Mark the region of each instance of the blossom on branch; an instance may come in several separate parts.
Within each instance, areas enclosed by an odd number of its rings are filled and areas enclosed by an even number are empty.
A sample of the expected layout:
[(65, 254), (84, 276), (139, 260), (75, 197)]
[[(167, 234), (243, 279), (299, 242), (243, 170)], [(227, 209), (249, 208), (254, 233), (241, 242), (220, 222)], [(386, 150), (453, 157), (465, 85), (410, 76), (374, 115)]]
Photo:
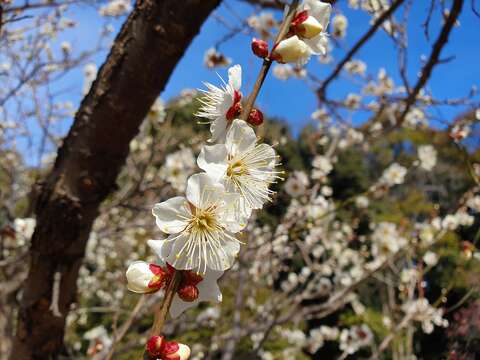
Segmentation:
[(222, 141), (225, 137), (228, 123), (241, 114), (242, 109), (241, 102), (242, 95), (240, 91), (241, 83), (241, 69), (240, 65), (236, 65), (228, 69), (228, 83), (225, 83), (222, 78), (223, 86), (219, 87), (207, 82), (204, 83), (208, 90), (200, 90), (205, 94), (200, 100), (202, 105), (199, 110), (195, 115), (209, 120), (210, 128), (212, 135), (211, 142)]
[(227, 194), (223, 185), (215, 182), (205, 173), (191, 175), (187, 182), (186, 197), (175, 197), (154, 206), (152, 212), (156, 219), (157, 226), (165, 233), (170, 234), (162, 250), (162, 257), (175, 268), (181, 270), (189, 270), (193, 269), (205, 275), (208, 267), (213, 270), (222, 271), (231, 267), (239, 251), (240, 241), (235, 238), (233, 234), (238, 232), (246, 226), (246, 219), (235, 213), (234, 206), (238, 196), (234, 194)]

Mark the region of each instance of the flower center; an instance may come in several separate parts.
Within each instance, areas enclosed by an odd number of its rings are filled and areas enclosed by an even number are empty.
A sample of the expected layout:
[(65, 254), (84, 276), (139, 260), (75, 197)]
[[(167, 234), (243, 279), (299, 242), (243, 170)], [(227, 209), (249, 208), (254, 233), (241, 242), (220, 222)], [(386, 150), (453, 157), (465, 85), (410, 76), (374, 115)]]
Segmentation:
[(207, 232), (214, 231), (217, 227), (217, 223), (215, 217), (213, 213), (208, 211), (209, 210), (203, 211), (203, 210), (196, 214), (195, 214), (192, 220), (193, 226), (197, 231), (203, 232)]
[(227, 169), (227, 176), (230, 177), (236, 176), (240, 176), (248, 174), (248, 170), (246, 165), (240, 159), (229, 164), (228, 168)]

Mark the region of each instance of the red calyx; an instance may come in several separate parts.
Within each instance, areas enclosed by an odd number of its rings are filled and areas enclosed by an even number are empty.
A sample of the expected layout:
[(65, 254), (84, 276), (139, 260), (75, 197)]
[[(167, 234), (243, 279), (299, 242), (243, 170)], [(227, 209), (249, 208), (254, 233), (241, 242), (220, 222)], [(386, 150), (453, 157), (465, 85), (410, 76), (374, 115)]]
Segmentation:
[(192, 271), (182, 271), (182, 279), (177, 293), (182, 300), (187, 302), (191, 302), (197, 299), (199, 295), (199, 291), (197, 286), (203, 279), (203, 277), (196, 273)]
[(151, 336), (146, 345), (146, 350), (150, 358), (154, 359), (158, 358), (162, 360), (177, 360), (181, 358), (175, 354), (179, 349), (178, 343), (174, 341), (165, 341), (164, 336)]
[(153, 357), (157, 357), (162, 356), (165, 344), (164, 340), (164, 336), (151, 336), (146, 345), (146, 350), (149, 356), (153, 358)]
[(291, 24), (289, 31), (287, 35), (287, 36), (291, 36), (295, 34), (297, 34), (301, 35), (302, 31), (298, 28), (299, 26), (300, 25), (308, 19), (309, 15), (307, 10), (304, 10), (296, 15), (292, 21)]
[(261, 58), (266, 58), (268, 55), (269, 51), (268, 47), (268, 43), (266, 41), (259, 39), (253, 38), (252, 41), (251, 46), (253, 53), (257, 56)]
[(262, 124), (263, 122), (263, 114), (260, 110), (256, 109), (252, 109), (247, 119), (247, 122), (252, 125), (257, 126)]
[(295, 27), (301, 24), (307, 20), (309, 16), (308, 12), (309, 11), (305, 10), (303, 12), (297, 13), (291, 23), (291, 27)]
[(239, 91), (235, 90), (234, 95), (234, 99), (233, 104), (228, 110), (226, 116), (227, 120), (231, 121), (240, 115), (242, 111), (241, 99), (242, 95)]
[(158, 290), (165, 286), (168, 280), (168, 275), (167, 270), (155, 264), (149, 264), (149, 268), (150, 270), (154, 275), (148, 285), (148, 287), (154, 290)]

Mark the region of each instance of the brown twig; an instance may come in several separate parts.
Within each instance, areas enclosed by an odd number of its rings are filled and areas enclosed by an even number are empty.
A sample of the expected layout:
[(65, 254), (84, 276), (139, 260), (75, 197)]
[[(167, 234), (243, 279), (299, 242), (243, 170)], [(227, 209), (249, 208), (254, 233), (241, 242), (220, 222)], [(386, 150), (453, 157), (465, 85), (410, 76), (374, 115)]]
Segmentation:
[(133, 309), (128, 318), (122, 325), (118, 332), (115, 335), (111, 346), (109, 352), (105, 358), (105, 360), (111, 360), (113, 357), (115, 351), (115, 347), (122, 339), (125, 335), (145, 303), (147, 297), (146, 295), (142, 295)]
[[(181, 275), (180, 271), (175, 271), (173, 277), (165, 291), (165, 294), (161, 306), (156, 309), (155, 314), (154, 322), (151, 329), (150, 336), (160, 335), (162, 331), (164, 325), (171, 305), (175, 294), (177, 290), (180, 283)], [(149, 359), (149, 358), (146, 352), (144, 352), (142, 359)]]
[(431, 75), (434, 67), (440, 62), (440, 53), (448, 41), (449, 36), (463, 7), (463, 0), (455, 0), (452, 5), (449, 15), (442, 30), (433, 47), (433, 49), (428, 61), (422, 69), (421, 75), (414, 88), (405, 101), (405, 107), (397, 122), (396, 127), (400, 126), (404, 121), (411, 107), (415, 102), (422, 88), (425, 86)]
[(375, 22), (372, 26), (358, 41), (351, 49), (342, 60), (336, 67), (334, 71), (326, 78), (320, 87), (317, 91), (318, 96), (322, 101), (325, 97), (325, 93), (328, 86), (339, 74), (342, 70), (346, 63), (349, 62), (358, 51), (376, 32), (380, 27), (395, 11), (405, 0), (396, 0), (390, 7), (390, 8), (383, 13)]

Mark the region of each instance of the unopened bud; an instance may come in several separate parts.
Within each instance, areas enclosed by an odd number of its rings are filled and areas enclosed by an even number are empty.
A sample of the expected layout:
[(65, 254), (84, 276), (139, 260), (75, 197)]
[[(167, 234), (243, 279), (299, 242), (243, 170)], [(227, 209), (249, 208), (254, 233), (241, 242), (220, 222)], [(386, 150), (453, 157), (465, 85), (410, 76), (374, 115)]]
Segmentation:
[(283, 40), (274, 47), (271, 58), (281, 63), (305, 63), (310, 58), (311, 52), (309, 48), (304, 41), (301, 40), (295, 35), (291, 37)]
[(266, 58), (268, 55), (269, 51), (268, 47), (268, 43), (266, 41), (259, 39), (253, 38), (252, 41), (251, 45), (253, 53), (257, 56), (261, 58)]
[(150, 264), (142, 261), (136, 261), (129, 266), (126, 272), (127, 281), (128, 281), (127, 287), (130, 291), (138, 293), (147, 293), (154, 292), (160, 289), (165, 285), (168, 278), (166, 270), (159, 266), (154, 264)]
[(252, 125), (257, 126), (261, 125), (263, 122), (263, 114), (260, 110), (256, 109), (252, 109), (248, 117), (247, 122)]
[(164, 347), (165, 345), (163, 336), (151, 336), (146, 345), (146, 350), (148, 354), (151, 358), (156, 358), (162, 355), (164, 351)]
[(191, 302), (195, 301), (198, 297), (199, 296), (199, 292), (198, 288), (194, 285), (185, 285), (180, 288), (177, 292), (181, 300), (185, 301), (186, 302)]
[(190, 348), (187, 345), (179, 343), (173, 342), (167, 342), (165, 345), (165, 349), (163, 355), (162, 360), (185, 360), (189, 359), (191, 352)]

